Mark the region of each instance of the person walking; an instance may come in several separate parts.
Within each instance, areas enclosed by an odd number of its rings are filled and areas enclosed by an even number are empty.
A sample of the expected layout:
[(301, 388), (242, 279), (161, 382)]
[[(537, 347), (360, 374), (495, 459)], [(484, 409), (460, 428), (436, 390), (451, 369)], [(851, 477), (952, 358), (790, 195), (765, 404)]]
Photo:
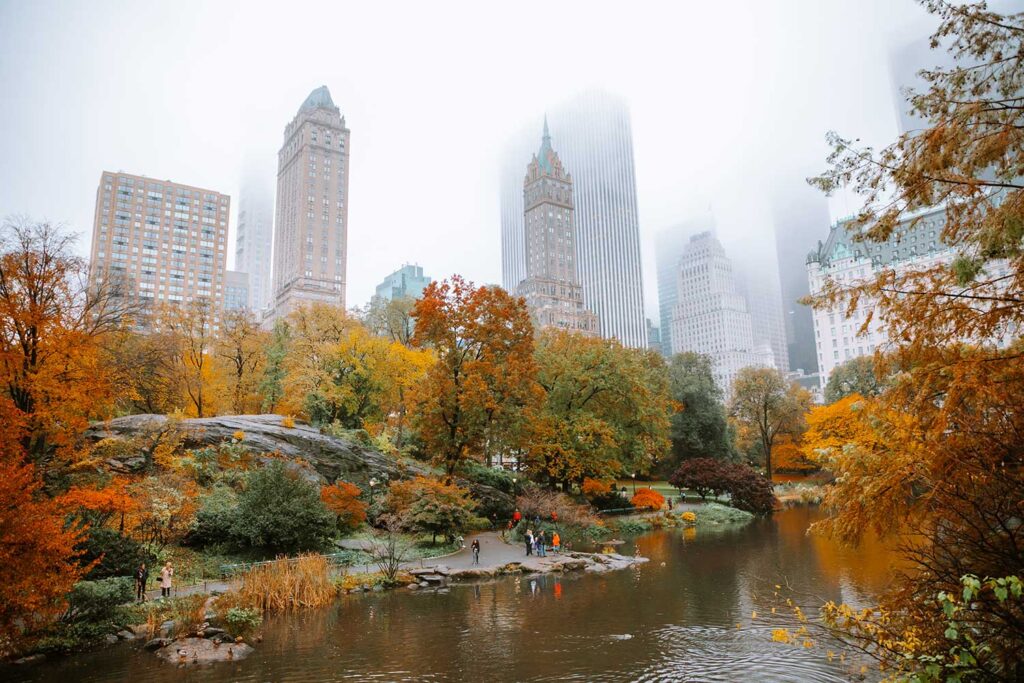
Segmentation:
[(554, 531), (552, 538), (552, 546), (553, 552), (558, 553), (560, 549), (560, 537), (557, 531)]
[(473, 560), (473, 565), (479, 565), (480, 543), (478, 539), (474, 539), (471, 544), (471, 549)]
[(539, 530), (537, 537), (537, 546), (538, 556), (542, 557), (546, 557), (545, 537), (544, 530)]
[(161, 597), (171, 597), (172, 581), (174, 570), (170, 561), (167, 561), (160, 573), (161, 581)]
[(533, 554), (534, 538), (532, 531), (528, 529), (526, 533), (525, 539), (526, 547), (526, 555), (529, 556)]
[(144, 602), (148, 580), (149, 572), (144, 562), (140, 564), (135, 573), (136, 598), (139, 603)]

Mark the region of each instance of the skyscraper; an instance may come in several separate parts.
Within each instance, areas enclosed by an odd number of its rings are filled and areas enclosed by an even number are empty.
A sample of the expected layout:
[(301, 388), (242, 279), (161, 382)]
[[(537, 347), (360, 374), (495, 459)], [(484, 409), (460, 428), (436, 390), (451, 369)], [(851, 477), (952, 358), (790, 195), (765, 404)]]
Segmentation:
[(692, 237), (678, 263), (677, 302), (673, 318), (672, 353), (691, 351), (711, 356), (715, 380), (727, 398), (730, 394), (732, 383), (740, 369), (751, 366), (774, 367), (771, 348), (766, 344), (755, 345), (752, 320), (744, 298), (737, 288), (731, 262), (721, 244), (711, 232), (703, 232)]
[(268, 320), (284, 316), (302, 303), (318, 301), (344, 306), (346, 299), (347, 229), (350, 132), (327, 87), (321, 86), (310, 93), (291, 122), (285, 128), (284, 141), (279, 153), (274, 249), (274, 309)]
[[(808, 374), (817, 373), (819, 366), (817, 359), (812, 311), (809, 306), (800, 303), (801, 299), (810, 293), (806, 273), (806, 252), (808, 245), (813, 245), (829, 220), (827, 200), (818, 190), (808, 187), (776, 192), (772, 198), (772, 215), (774, 226), (785, 331), (787, 343), (789, 367), (802, 370)], [(802, 176), (809, 176), (811, 172), (803, 172)]]
[(667, 357), (672, 356), (672, 322), (678, 294), (678, 263), (692, 235), (705, 231), (714, 231), (715, 221), (709, 210), (706, 214), (688, 220), (678, 225), (661, 230), (655, 237), (657, 282), (659, 309), (659, 328), (661, 352)]
[(126, 173), (103, 172), (97, 191), (90, 264), (90, 281), (95, 284), (114, 278), (127, 285), (127, 292), (149, 305), (170, 302), (209, 301), (213, 311), (219, 312), (223, 305), (225, 280), (230, 197), (215, 191)]
[(421, 297), (423, 291), (433, 280), (424, 274), (422, 266), (406, 264), (386, 277), (376, 288), (374, 297), (378, 299), (389, 301), (401, 298), (411, 298), (416, 299)]
[(577, 273), (573, 191), (573, 180), (552, 147), (546, 119), (541, 146), (528, 165), (524, 184), (526, 275), (514, 292), (525, 298), (532, 317), (539, 328), (556, 328), (590, 335), (598, 333), (598, 320), (594, 313), (584, 307), (582, 290)]
[[(558, 141), (559, 157), (573, 175), (576, 234), (576, 261), (585, 306), (598, 316), (600, 336), (618, 338), (625, 346), (647, 348), (642, 286), (639, 227), (630, 117), (628, 107), (623, 99), (598, 91), (589, 91), (549, 111), (550, 133)], [(510, 141), (502, 166), (501, 202), (503, 286), (512, 292), (526, 276), (527, 265), (522, 184), (522, 169), (535, 149), (536, 121), (527, 132)]]
[(773, 269), (759, 272), (752, 270), (739, 272), (737, 279), (738, 290), (743, 294), (751, 318), (753, 339), (756, 348), (762, 348), (766, 345), (771, 351), (774, 367), (784, 373), (789, 371), (789, 356), (779, 284)]
[(272, 268), (274, 186), (270, 176), (253, 164), (245, 168), (240, 190), (237, 227), (235, 269), (248, 275), (248, 298), (245, 306), (259, 315), (273, 304)]

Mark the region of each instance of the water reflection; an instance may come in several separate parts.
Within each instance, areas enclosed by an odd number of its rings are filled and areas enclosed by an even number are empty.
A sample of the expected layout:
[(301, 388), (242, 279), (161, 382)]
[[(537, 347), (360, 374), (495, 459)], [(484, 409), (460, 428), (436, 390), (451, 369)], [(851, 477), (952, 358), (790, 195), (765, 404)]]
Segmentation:
[[(406, 592), (345, 596), (330, 608), (276, 616), (267, 622), (264, 641), (250, 659), (226, 666), (181, 672), (127, 646), (14, 672), (17, 680), (58, 681), (187, 680), (220, 681), (420, 680), (721, 681), (750, 680), (769, 681), (846, 680), (844, 672), (825, 658), (823, 650), (805, 650), (771, 642), (770, 631), (779, 621), (760, 606), (771, 584), (783, 581), (826, 599), (862, 598), (885, 586), (891, 559), (879, 544), (851, 552), (804, 533), (815, 512), (795, 508), (744, 528), (716, 531), (668, 530), (637, 539), (635, 549), (652, 560), (639, 570), (596, 575), (518, 577), (452, 588), (448, 593)], [(767, 613), (751, 621), (754, 608)], [(635, 546), (628, 544), (620, 549), (630, 554)]]

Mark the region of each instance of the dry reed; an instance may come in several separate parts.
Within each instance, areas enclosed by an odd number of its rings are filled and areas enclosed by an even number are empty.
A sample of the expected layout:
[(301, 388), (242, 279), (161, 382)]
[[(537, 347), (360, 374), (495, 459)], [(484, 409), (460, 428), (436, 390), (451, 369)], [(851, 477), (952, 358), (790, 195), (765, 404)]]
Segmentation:
[(278, 560), (254, 567), (244, 575), (240, 594), (245, 602), (266, 611), (286, 610), (291, 608), (324, 606), (330, 603), (336, 595), (336, 588), (330, 576), (330, 566), (328, 560), (321, 555), (309, 554), (294, 558)]

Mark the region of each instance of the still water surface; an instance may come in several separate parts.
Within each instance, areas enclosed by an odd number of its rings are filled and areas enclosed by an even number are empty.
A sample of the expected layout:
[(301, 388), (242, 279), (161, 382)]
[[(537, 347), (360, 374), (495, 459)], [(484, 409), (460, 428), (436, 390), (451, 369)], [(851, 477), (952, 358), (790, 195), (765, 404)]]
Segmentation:
[[(886, 585), (891, 558), (878, 546), (850, 552), (804, 533), (817, 512), (797, 507), (739, 529), (711, 532), (674, 530), (651, 533), (620, 549), (627, 554), (637, 549), (652, 560), (641, 568), (602, 575), (506, 578), (486, 583), (453, 586), (449, 593), (403, 591), (342, 597), (333, 607), (274, 617), (266, 623), (264, 640), (247, 660), (203, 668), (176, 669), (130, 643), (16, 672), (20, 680), (46, 682), (189, 681), (557, 681), (849, 681), (848, 667), (827, 661), (824, 647), (809, 649), (771, 642), (771, 630), (782, 618), (763, 613), (774, 584), (787, 581), (802, 592), (823, 598), (861, 602)], [(752, 622), (753, 609), (763, 610)]]

